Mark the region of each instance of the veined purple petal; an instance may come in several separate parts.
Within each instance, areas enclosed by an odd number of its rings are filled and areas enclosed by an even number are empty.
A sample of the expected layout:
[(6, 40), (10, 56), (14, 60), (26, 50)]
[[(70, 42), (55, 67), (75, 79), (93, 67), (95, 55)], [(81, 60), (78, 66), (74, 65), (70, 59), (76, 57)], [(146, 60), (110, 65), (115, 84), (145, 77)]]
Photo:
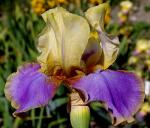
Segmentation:
[(74, 82), (72, 86), (76, 89), (80, 90), (85, 94), (87, 103), (89, 102), (96, 101), (101, 101), (107, 104), (107, 107), (112, 110), (113, 114), (113, 115), (116, 119), (116, 122), (113, 123), (116, 125), (124, 121), (126, 121), (131, 122), (133, 119), (132, 115), (133, 116), (138, 110), (144, 99), (144, 85), (141, 79), (137, 77), (134, 73), (129, 72), (121, 71), (103, 70), (105, 71), (98, 71), (87, 76), (82, 77), (79, 81)]
[(5, 88), (5, 92), (6, 98), (10, 101), (11, 101), (12, 106), (17, 109), (15, 113), (13, 114), (15, 114), (28, 111), (28, 110), (46, 105), (48, 102), (54, 95), (57, 89), (57, 86), (44, 74), (40, 72), (39, 73), (40, 65), (38, 64), (33, 63), (31, 64), (26, 64), (19, 68), (17, 72), (10, 75), (7, 81)]

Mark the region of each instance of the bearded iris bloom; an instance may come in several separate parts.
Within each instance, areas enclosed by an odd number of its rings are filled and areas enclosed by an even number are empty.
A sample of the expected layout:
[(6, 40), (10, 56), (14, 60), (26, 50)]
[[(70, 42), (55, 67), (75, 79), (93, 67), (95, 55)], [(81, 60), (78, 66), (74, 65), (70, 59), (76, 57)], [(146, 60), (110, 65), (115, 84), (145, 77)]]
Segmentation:
[[(104, 22), (106, 14), (108, 14), (109, 7), (107, 3), (104, 3), (97, 6), (89, 8), (85, 13), (84, 17), (73, 14), (60, 7), (54, 9), (50, 9), (41, 15), (46, 23), (46, 26), (39, 37), (39, 43), (37, 47), (41, 54), (37, 59), (37, 63), (28, 63), (18, 68), (17, 72), (9, 76), (5, 88), (5, 95), (15, 109), (14, 115), (28, 111), (28, 110), (46, 105), (52, 99), (62, 82), (71, 90), (71, 112), (70, 114), (73, 127), (77, 128), (74, 123), (79, 115), (80, 110), (84, 113), (85, 111), (89, 122), (89, 112), (88, 103), (95, 101), (104, 102), (108, 108), (112, 111), (113, 117), (117, 120), (113, 120), (114, 126), (124, 121), (130, 122), (133, 120), (133, 116), (138, 110), (144, 99), (144, 87), (141, 79), (133, 73), (125, 71), (115, 71), (107, 69), (116, 59), (119, 49), (119, 42), (118, 37), (107, 34), (104, 30)], [(78, 127), (86, 128), (88, 127), (88, 123), (84, 125), (84, 119), (81, 121), (83, 126)]]

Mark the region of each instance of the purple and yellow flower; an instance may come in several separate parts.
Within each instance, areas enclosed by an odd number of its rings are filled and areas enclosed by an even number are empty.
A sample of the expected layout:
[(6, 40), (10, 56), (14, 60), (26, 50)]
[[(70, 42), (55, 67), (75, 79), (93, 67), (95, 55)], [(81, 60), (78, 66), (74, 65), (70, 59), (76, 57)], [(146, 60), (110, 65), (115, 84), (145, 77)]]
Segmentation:
[[(71, 92), (70, 96), (71, 100), (70, 104), (71, 106), (70, 114), (73, 127), (78, 128), (87, 128), (89, 120), (89, 112), (88, 103), (95, 101), (104, 102), (112, 113), (115, 119), (113, 123), (116, 125), (124, 121), (130, 122), (133, 120), (133, 116), (139, 109), (144, 99), (144, 88), (142, 80), (138, 76), (133, 73), (124, 71), (115, 71), (107, 69), (116, 60), (119, 49), (119, 42), (118, 37), (107, 34), (104, 30), (104, 25), (105, 15), (109, 6), (106, 2), (97, 6), (89, 8), (85, 13), (85, 17), (75, 15), (60, 7), (53, 9), (51, 9), (42, 14), (43, 19), (47, 23), (42, 33), (40, 34), (38, 48), (41, 54), (37, 59), (37, 63), (29, 63), (22, 66), (16, 72), (9, 76), (5, 88), (5, 95), (15, 109), (17, 109), (14, 113), (15, 116), (19, 113), (25, 112), (31, 109), (47, 105), (50, 100), (52, 99), (62, 82), (69, 88)], [(81, 119), (80, 125), (78, 127), (76, 121)], [(86, 119), (78, 117), (86, 115)]]
[[(133, 66), (133, 68), (139, 76), (142, 76), (146, 78), (144, 79), (149, 79), (149, 76), (147, 75), (145, 77), (145, 74), (148, 74), (150, 73), (150, 53), (149, 55), (150, 51), (150, 40), (144, 39), (138, 39), (136, 43), (135, 49), (133, 50), (132, 55), (129, 59), (128, 63), (132, 68)], [(145, 72), (142, 72), (143, 71)]]
[(118, 14), (119, 22), (121, 25), (125, 23), (129, 20), (129, 16), (131, 15), (129, 15), (131, 12), (133, 7), (133, 3), (130, 1), (122, 1), (120, 4), (120, 10)]
[(125, 0), (127, 1), (123, 1), (120, 3), (121, 11), (126, 14), (129, 13), (129, 10), (130, 12), (133, 7), (133, 3), (131, 1)]
[(150, 40), (143, 39), (139, 39), (136, 44), (136, 48), (135, 48), (138, 53), (146, 52), (146, 51), (150, 50)]

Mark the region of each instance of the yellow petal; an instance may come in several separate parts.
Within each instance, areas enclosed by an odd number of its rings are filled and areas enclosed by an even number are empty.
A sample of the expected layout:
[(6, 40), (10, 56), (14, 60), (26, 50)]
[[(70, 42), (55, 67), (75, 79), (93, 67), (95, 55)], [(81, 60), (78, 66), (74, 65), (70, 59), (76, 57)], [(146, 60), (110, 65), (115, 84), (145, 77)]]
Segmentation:
[(59, 66), (67, 73), (69, 73), (72, 67), (80, 67), (81, 57), (87, 45), (90, 32), (90, 30), (89, 26), (87, 22), (83, 17), (73, 14), (70, 13), (64, 9), (60, 7), (57, 7), (57, 8), (49, 10), (42, 15), (47, 25), (44, 31), (41, 35), (39, 39), (39, 44), (38, 48), (41, 52), (41, 54), (38, 58), (38, 61), (42, 64), (42, 68), (48, 71), (49, 71), (57, 66)]
[(110, 13), (110, 8), (108, 3), (102, 3), (104, 4), (100, 4), (100, 5), (89, 8), (85, 13), (85, 15), (92, 27), (98, 30), (101, 29), (105, 30), (104, 29), (104, 27), (105, 17), (109, 10)]
[(110, 8), (108, 4), (109, 3), (104, 3), (97, 6), (93, 7), (89, 8), (86, 13), (85, 12), (86, 17), (93, 28), (94, 29), (98, 32), (100, 40), (100, 44), (102, 48), (102, 55), (101, 55), (99, 63), (102, 69), (105, 69), (109, 67), (116, 59), (118, 54), (119, 48), (119, 40), (116, 36), (108, 35), (108, 34), (104, 32), (104, 25), (105, 17), (107, 14), (109, 10), (110, 12)]
[(54, 31), (47, 26), (47, 28), (46, 26), (41, 34), (40, 34), (38, 42), (38, 47), (37, 47), (39, 51), (40, 52), (41, 52), (40, 56), (37, 59), (38, 61), (41, 65), (41, 70), (46, 73), (49, 73), (54, 67), (55, 66), (61, 66), (60, 56), (60, 52), (59, 52), (55, 35)]
[(102, 69), (106, 69), (111, 65), (113, 64), (116, 59), (119, 52), (119, 40), (117, 36), (115, 36), (109, 35), (103, 32), (101, 32), (100, 35), (102, 50), (103, 51), (100, 61), (100, 63), (99, 63)]

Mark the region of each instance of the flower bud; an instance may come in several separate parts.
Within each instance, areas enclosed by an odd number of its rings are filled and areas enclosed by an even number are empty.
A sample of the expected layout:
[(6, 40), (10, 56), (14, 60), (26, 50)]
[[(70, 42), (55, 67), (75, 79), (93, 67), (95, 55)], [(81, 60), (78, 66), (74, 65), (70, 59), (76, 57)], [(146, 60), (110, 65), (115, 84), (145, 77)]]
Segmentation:
[(71, 101), (71, 109), (70, 116), (71, 124), (73, 128), (87, 128), (89, 127), (90, 117), (90, 112), (89, 108), (84, 102), (78, 92), (73, 92), (75, 93), (72, 93), (70, 97)]
[(72, 106), (71, 109), (70, 116), (71, 124), (73, 128), (88, 128), (89, 127), (90, 117), (90, 111), (88, 106)]

